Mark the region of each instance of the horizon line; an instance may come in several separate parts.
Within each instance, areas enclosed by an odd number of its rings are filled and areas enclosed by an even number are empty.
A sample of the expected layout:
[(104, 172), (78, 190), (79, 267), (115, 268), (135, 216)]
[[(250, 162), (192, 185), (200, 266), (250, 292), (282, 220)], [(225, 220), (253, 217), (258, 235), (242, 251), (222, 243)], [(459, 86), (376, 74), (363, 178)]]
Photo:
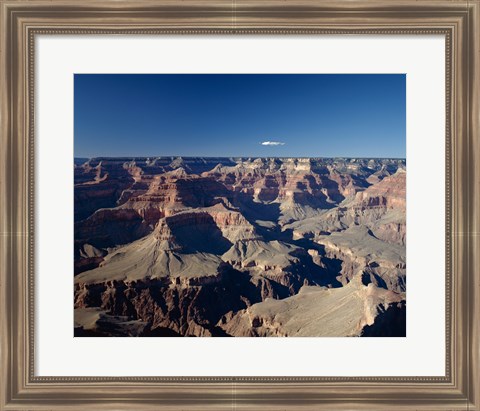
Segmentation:
[(165, 155), (155, 156), (149, 155), (147, 156), (143, 155), (135, 156), (119, 155), (117, 156), (74, 156), (74, 159), (99, 159), (103, 158), (110, 159), (117, 159), (121, 158), (136, 159), (165, 158), (179, 158), (190, 159), (201, 158), (205, 159), (216, 158), (225, 158), (227, 159), (234, 158), (238, 159), (243, 158), (263, 158), (286, 159), (290, 158), (303, 159), (385, 159), (406, 160), (406, 157), (382, 156), (371, 157), (357, 156), (260, 156), (256, 155), (252, 156), (251, 155), (231, 156), (223, 155), (225, 156), (204, 156), (198, 155), (194, 156), (174, 155)]

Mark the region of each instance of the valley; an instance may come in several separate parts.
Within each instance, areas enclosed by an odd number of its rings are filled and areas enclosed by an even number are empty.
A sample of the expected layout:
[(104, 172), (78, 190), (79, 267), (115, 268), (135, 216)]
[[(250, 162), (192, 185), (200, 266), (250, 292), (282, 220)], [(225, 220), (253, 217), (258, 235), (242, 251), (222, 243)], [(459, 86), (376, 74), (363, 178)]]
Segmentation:
[(406, 161), (401, 159), (299, 158), (151, 157), (147, 158), (109, 158), (75, 159), (74, 218), (74, 299), (76, 336), (196, 336), (295, 337), (406, 336)]

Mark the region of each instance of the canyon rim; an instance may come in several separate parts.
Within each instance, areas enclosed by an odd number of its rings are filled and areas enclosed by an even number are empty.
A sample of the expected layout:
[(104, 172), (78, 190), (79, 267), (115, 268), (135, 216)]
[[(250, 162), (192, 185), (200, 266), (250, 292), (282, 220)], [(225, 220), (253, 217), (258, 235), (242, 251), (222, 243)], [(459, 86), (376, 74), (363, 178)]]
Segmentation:
[[(207, 337), (406, 337), (406, 162), (403, 149), (405, 145), (405, 76), (399, 75), (103, 75), (75, 75), (74, 246), (74, 335), (78, 337), (113, 336), (172, 337), (188, 336)], [(134, 155), (141, 150), (167, 153), (163, 155)], [(258, 129), (268, 130), (275, 138), (261, 138)], [(320, 156), (330, 146), (334, 155)], [(252, 97), (258, 106), (251, 108)]]

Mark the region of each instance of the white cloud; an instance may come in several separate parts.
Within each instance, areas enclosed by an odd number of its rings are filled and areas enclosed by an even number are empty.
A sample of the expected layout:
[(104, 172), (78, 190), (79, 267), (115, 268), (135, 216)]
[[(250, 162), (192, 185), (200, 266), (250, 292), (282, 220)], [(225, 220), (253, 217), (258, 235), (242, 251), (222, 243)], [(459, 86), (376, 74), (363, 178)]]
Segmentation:
[(285, 145), (285, 143), (284, 142), (272, 141), (265, 141), (260, 143), (261, 145), (270, 146), (278, 146)]

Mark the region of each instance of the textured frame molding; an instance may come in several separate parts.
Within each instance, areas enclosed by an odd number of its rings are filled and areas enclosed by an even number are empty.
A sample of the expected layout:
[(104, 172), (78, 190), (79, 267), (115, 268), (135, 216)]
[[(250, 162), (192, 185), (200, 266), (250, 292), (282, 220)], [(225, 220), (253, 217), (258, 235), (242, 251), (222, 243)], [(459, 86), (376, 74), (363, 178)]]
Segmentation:
[[(480, 154), (480, 0), (304, 0), (287, 2), (279, 0), (185, 1), (153, 0), (85, 0), (81, 3), (74, 0), (0, 0), (0, 287), (0, 410), (89, 409), (282, 409), (454, 410), (480, 411)], [(446, 36), (446, 268), (447, 309), (446, 316), (446, 377), (117, 377), (34, 377), (33, 297), (34, 201), (34, 39), (37, 34), (228, 34), (273, 34), (441, 34)]]

